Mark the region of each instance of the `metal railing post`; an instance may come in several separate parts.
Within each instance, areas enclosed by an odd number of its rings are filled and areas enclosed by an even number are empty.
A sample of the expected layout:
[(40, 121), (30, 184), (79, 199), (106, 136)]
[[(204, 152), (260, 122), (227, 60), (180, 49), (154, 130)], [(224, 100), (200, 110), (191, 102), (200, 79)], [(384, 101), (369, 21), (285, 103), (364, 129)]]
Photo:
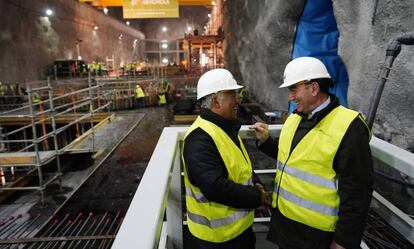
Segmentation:
[(42, 204), (44, 205), (44, 195), (43, 176), (39, 152), (38, 143), (37, 133), (36, 129), (35, 118), (34, 106), (33, 105), (31, 89), (27, 81), (26, 85), (27, 93), (28, 93), (29, 107), (30, 114), (32, 127), (32, 132), (35, 154), (35, 161), (36, 159), (35, 166), (36, 166), (38, 171), (39, 185), (40, 195)]
[(93, 113), (94, 109), (93, 98), (92, 87), (92, 83), (90, 77), (88, 78), (89, 94), (89, 99), (90, 107), (89, 105), (90, 119), (91, 126), (92, 144), (92, 153), (96, 152), (95, 151), (95, 146), (94, 129)]
[(56, 159), (58, 177), (60, 190), (62, 190), (62, 176), (60, 158), (60, 153), (59, 149), (57, 136), (56, 132), (56, 128), (55, 111), (53, 97), (53, 89), (49, 77), (47, 77), (48, 90), (49, 100), (50, 110), (50, 114), (52, 126), (53, 139), (54, 143), (54, 147)]
[(174, 248), (183, 248), (183, 233), (182, 226), (183, 222), (182, 215), (182, 206), (181, 173), (181, 152), (178, 148), (175, 153), (175, 158), (174, 158), (169, 191), (167, 202), (167, 207), (166, 211), (167, 219), (167, 231), (168, 236), (171, 240)]
[(56, 82), (57, 80), (57, 66), (55, 65), (53, 66), (54, 70), (54, 78)]
[[(26, 148), (28, 147), (27, 138), (27, 134), (26, 129), (23, 129), (23, 139), (25, 140), (24, 144), (24, 148)], [(29, 151), (26, 149), (25, 149), (25, 151)]]

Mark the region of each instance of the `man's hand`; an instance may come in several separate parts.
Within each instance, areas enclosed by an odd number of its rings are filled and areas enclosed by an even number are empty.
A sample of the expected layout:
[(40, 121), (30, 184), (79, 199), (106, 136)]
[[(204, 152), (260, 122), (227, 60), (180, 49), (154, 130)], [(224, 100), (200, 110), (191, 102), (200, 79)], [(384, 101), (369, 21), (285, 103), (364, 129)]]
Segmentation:
[(259, 183), (257, 183), (256, 182), (255, 187), (259, 189), (261, 193), (261, 204), (259, 205), (263, 206), (267, 206), (271, 205), (271, 198), (267, 192), (266, 191), (264, 187), (264, 186)]
[(338, 244), (334, 241), (333, 241), (330, 246), (330, 249), (346, 249), (346, 248)]
[(255, 131), (256, 137), (259, 141), (263, 143), (263, 142), (267, 141), (267, 140), (269, 137), (268, 125), (264, 123), (258, 122), (255, 123), (248, 128), (256, 130)]

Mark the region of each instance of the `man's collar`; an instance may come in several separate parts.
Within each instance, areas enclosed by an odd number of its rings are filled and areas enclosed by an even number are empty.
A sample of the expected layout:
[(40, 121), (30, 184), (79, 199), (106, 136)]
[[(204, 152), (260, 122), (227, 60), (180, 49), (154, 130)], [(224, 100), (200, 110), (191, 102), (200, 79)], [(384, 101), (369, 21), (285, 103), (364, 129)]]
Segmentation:
[(328, 106), (331, 102), (331, 100), (329, 96), (328, 97), (328, 98), (320, 105), (316, 108), (309, 114), (307, 115), (307, 119), (311, 119), (315, 114), (316, 113), (322, 110)]
[(241, 125), (239, 121), (237, 120), (228, 119), (224, 118), (210, 110), (211, 109), (203, 108), (202, 108), (200, 114), (202, 118), (211, 122), (215, 124), (224, 130), (228, 130), (229, 129), (238, 131), (240, 129)]
[(334, 106), (335, 108), (338, 104), (339, 106), (338, 100), (336, 96), (330, 93), (328, 99), (324, 101), (321, 105), (314, 109), (310, 114), (306, 114), (298, 112), (296, 108), (292, 113), (296, 114), (300, 116), (304, 119), (308, 119), (307, 120), (312, 118), (317, 114), (322, 111), (324, 112), (324, 109), (331, 109), (327, 107)]

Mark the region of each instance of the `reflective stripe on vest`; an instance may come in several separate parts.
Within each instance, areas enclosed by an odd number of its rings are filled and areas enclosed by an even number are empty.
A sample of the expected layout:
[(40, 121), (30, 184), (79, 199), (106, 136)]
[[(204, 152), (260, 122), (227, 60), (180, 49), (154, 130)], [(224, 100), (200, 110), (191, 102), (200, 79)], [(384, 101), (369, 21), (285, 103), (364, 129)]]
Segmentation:
[[(207, 198), (201, 193), (194, 193), (191, 188), (187, 188), (186, 186), (185, 191), (186, 189), (186, 195), (191, 197), (195, 199), (196, 201), (200, 203), (204, 203), (208, 202)], [(251, 177), (250, 179), (243, 183), (244, 186), (253, 185), (253, 182)]]
[(292, 151), (291, 148), (294, 136), (302, 118), (296, 114), (291, 114), (286, 121), (280, 135), (278, 156), (277, 171), (275, 179), (275, 190), (272, 205), (274, 207), (278, 206), (281, 213), (288, 218), (323, 231), (335, 231), (339, 205), (338, 184), (338, 177), (333, 168), (333, 163), (335, 156), (343, 137), (352, 121), (360, 115), (356, 112), (340, 106), (333, 110), (301, 139)]
[(206, 216), (199, 215), (189, 212), (188, 213), (188, 218), (194, 222), (214, 229), (220, 227), (224, 226), (229, 225), (247, 216), (248, 216), (251, 211), (247, 210), (243, 211), (238, 211), (235, 213), (225, 218), (222, 218), (210, 220), (205, 217)]
[(199, 203), (207, 203), (208, 201), (206, 197), (201, 193), (194, 193), (191, 188), (187, 188), (186, 186), (186, 194), (187, 196), (191, 196), (193, 198)]
[[(184, 174), (184, 181), (186, 189), (187, 217), (187, 221), (190, 232), (196, 237), (203, 240), (216, 243), (224, 242), (233, 239), (242, 233), (253, 224), (254, 214), (253, 210), (239, 209), (210, 201), (204, 196), (199, 188), (191, 184), (188, 177), (185, 161), (182, 154)], [(240, 137), (239, 136), (240, 149), (221, 128), (208, 121), (198, 117), (188, 131), (184, 139), (185, 145), (185, 138), (195, 129), (200, 128), (208, 134), (212, 139), (226, 167), (228, 174), (228, 179), (238, 184), (247, 185), (253, 185), (252, 178), (252, 168), (250, 159)]]
[[(284, 174), (288, 174), (295, 177), (307, 182), (317, 185), (335, 190), (339, 189), (338, 188), (338, 180), (336, 179), (331, 179), (333, 180), (323, 178), (318, 176), (314, 174), (312, 174), (290, 166), (285, 164), (284, 169)], [(282, 171), (283, 169), (283, 163), (281, 163), (278, 159), (277, 163), (278, 169)]]
[(279, 191), (279, 195), (285, 199), (302, 207), (308, 209), (324, 214), (332, 216), (337, 216), (338, 212), (339, 209), (337, 207), (333, 207), (324, 205), (304, 199), (282, 188), (277, 189), (278, 187), (276, 184), (274, 190), (277, 194), (277, 191)]

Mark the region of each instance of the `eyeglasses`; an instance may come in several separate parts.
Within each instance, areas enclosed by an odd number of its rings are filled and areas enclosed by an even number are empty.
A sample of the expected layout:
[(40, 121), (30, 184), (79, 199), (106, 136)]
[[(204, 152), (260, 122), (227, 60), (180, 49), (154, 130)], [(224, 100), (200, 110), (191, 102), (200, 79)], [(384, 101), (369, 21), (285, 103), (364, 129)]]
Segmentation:
[(239, 96), (239, 92), (235, 90), (229, 90), (225, 91), (221, 91), (220, 93), (231, 96), (237, 97)]
[(221, 91), (215, 94), (217, 96), (220, 98), (223, 98), (225, 94), (231, 98), (239, 98), (239, 93), (235, 90), (223, 90), (225, 91)]
[(299, 82), (293, 85), (288, 87), (289, 92), (295, 94), (298, 90), (299, 86), (304, 85), (306, 90), (307, 89), (309, 88), (307, 86), (311, 85), (315, 82), (313, 81), (306, 81), (308, 80), (300, 82)]

